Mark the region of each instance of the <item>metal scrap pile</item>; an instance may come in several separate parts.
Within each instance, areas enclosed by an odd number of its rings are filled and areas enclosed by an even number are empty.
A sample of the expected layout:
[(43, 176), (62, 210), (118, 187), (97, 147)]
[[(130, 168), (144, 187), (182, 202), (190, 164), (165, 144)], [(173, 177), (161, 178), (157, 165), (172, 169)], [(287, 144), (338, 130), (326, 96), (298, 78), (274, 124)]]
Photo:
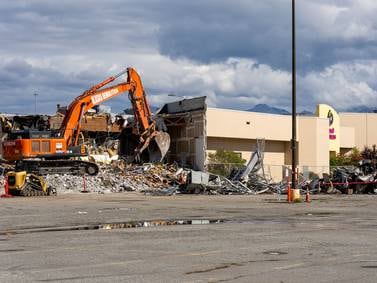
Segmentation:
[(249, 173), (247, 167), (243, 169), (238, 169), (235, 176), (231, 176), (229, 179), (225, 179), (224, 186), (222, 192), (226, 194), (252, 194), (275, 193), (280, 194), (286, 192), (286, 183), (284, 182), (275, 183), (269, 178), (262, 174), (257, 173), (261, 169), (259, 168), (250, 172)]
[(280, 183), (275, 183), (269, 178), (265, 175), (263, 168), (263, 153), (262, 146), (258, 143), (257, 147), (246, 166), (239, 168), (234, 168), (229, 177), (230, 178), (218, 177), (219, 182), (218, 183), (219, 187), (215, 192), (222, 194), (251, 194), (274, 193), (282, 193), (286, 188), (286, 184), (282, 182)]
[(376, 164), (370, 160), (366, 160), (359, 161), (359, 166), (339, 167), (335, 168), (332, 173), (331, 177), (327, 175), (320, 179), (315, 179), (303, 185), (304, 189), (308, 188), (312, 193), (318, 193), (322, 192), (329, 193), (344, 193), (348, 194), (357, 193), (357, 194), (368, 193), (377, 194), (377, 173)]
[(208, 182), (196, 183), (188, 183), (185, 189), (181, 190), (182, 193), (196, 193), (215, 194), (236, 195), (249, 194), (276, 193), (281, 193), (284, 185), (279, 183), (278, 184), (274, 183), (263, 177), (258, 175), (254, 175), (247, 179), (242, 180), (238, 179), (232, 179), (221, 176), (200, 172), (191, 171), (189, 176), (200, 174), (209, 174)]

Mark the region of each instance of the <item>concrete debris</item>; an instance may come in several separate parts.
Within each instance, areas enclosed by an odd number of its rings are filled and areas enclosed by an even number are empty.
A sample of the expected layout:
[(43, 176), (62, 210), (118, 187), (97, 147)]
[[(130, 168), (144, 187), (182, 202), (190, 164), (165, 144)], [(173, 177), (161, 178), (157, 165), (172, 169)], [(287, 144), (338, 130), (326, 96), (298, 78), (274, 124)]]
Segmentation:
[(71, 193), (84, 191), (100, 193), (109, 193), (129, 191), (145, 192), (146, 193), (152, 192), (164, 194), (174, 194), (178, 187), (186, 179), (183, 175), (187, 173), (176, 165), (154, 164), (134, 165), (126, 164), (122, 161), (118, 161), (106, 166), (102, 166), (98, 175), (94, 176), (87, 176), (59, 175), (55, 174), (46, 176), (47, 183), (56, 188), (58, 194)]
[[(55, 174), (46, 176), (47, 183), (55, 188), (58, 194), (71, 193), (79, 193), (83, 191), (98, 193), (116, 193), (128, 191), (133, 191), (151, 195), (195, 194), (254, 194), (267, 192), (264, 181), (259, 181), (252, 186), (248, 187), (252, 182), (251, 178), (246, 185), (241, 182), (228, 179), (224, 177), (204, 172), (196, 171), (179, 167), (177, 164), (149, 164), (137, 165), (127, 164), (120, 160), (111, 163), (110, 165), (102, 165), (100, 172), (97, 176), (87, 176), (61, 175)], [(273, 189), (273, 186), (268, 185), (268, 190)]]
[(100, 145), (92, 144), (87, 145), (87, 147), (89, 155), (81, 158), (82, 160), (87, 161), (94, 162), (100, 164), (109, 164), (113, 162), (114, 161), (118, 160), (119, 156), (118, 154), (119, 144), (119, 140), (109, 139), (107, 139), (104, 143)]

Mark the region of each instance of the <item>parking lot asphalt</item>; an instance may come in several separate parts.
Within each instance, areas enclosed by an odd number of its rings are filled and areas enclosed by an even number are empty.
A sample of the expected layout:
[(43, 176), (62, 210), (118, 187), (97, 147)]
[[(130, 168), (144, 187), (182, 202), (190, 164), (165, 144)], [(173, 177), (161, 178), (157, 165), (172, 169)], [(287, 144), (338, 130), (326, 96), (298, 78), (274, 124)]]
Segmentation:
[(0, 282), (202, 282), (377, 282), (377, 224), (376, 195), (328, 195), (314, 196), (311, 203), (286, 204), (284, 196), (267, 195), (251, 196), (221, 196), (181, 195), (166, 197), (154, 197), (133, 193), (99, 195), (95, 194), (70, 194), (53, 197), (0, 199)]

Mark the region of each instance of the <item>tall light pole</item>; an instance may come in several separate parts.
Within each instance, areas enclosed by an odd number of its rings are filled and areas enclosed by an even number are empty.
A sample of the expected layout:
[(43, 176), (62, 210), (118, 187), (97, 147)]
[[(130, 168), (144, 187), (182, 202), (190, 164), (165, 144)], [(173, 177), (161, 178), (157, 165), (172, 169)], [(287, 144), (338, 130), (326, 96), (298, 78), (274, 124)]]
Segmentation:
[(297, 147), (296, 124), (296, 69), (296, 46), (295, 23), (295, 0), (292, 0), (292, 137), (291, 141), (292, 161), (292, 188), (294, 191), (297, 187), (297, 169), (296, 171), (297, 163)]
[(37, 113), (37, 99), (38, 93), (35, 93), (33, 94), (35, 98), (35, 106), (34, 104), (35, 108), (35, 116)]

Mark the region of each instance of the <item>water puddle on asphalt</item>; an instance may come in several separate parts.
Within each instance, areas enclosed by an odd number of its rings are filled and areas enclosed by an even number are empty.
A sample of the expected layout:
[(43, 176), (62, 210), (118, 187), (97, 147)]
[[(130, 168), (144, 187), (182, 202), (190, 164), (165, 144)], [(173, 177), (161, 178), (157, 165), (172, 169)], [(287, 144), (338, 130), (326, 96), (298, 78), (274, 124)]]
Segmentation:
[(275, 250), (277, 251), (267, 251), (263, 252), (263, 254), (270, 255), (285, 255), (289, 253), (283, 251), (279, 251)]
[(361, 266), (361, 268), (368, 268), (373, 269), (377, 269), (377, 265), (363, 265), (365, 266)]
[(163, 220), (141, 221), (134, 221), (123, 223), (119, 223), (105, 224), (100, 228), (103, 229), (107, 229), (105, 230), (114, 229), (134, 228), (153, 227), (160, 226), (183, 225), (200, 225), (217, 224), (226, 222), (226, 220), (218, 219), (210, 219), (212, 220), (204, 219), (193, 219), (189, 220)]
[(110, 230), (117, 229), (140, 228), (155, 227), (162, 226), (185, 225), (203, 225), (218, 224), (228, 222), (228, 220), (224, 219), (181, 219), (179, 220), (158, 220), (136, 221), (131, 221), (111, 223), (95, 224), (82, 225), (68, 226), (63, 226), (59, 227), (55, 226), (49, 227), (40, 227), (32, 228), (14, 229), (4, 230), (0, 231), (0, 235), (5, 235), (26, 234), (31, 233), (54, 232), (70, 231), (91, 230)]

